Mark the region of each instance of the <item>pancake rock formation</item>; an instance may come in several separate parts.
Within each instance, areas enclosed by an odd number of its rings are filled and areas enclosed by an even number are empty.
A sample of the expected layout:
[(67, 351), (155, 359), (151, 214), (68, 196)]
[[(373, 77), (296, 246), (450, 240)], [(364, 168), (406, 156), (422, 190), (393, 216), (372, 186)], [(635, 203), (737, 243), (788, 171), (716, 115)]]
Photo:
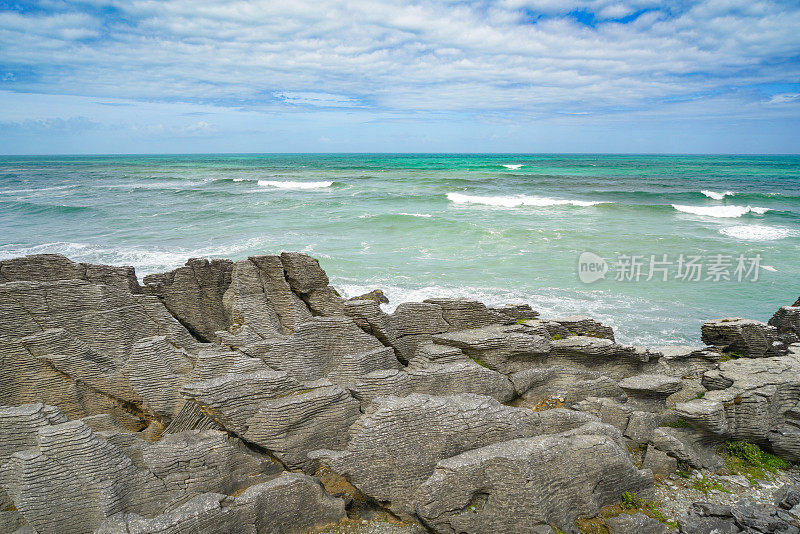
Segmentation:
[(753, 443), (789, 462), (800, 462), (800, 306), (782, 306), (768, 324), (739, 318), (708, 321), (701, 331), (706, 347), (645, 348), (617, 343), (612, 328), (583, 315), (545, 319), (528, 304), (513, 303), (493, 308), (471, 299), (436, 298), (399, 304), (392, 314), (380, 308), (389, 299), (379, 290), (346, 301), (333, 287), (318, 261), (303, 253), (286, 252), (237, 260), (189, 259), (184, 267), (138, 280), (133, 268), (75, 263), (60, 255), (38, 255), (0, 261), (0, 533), (44, 534), (392, 532), (397, 533), (578, 533), (593, 523), (606, 532), (704, 532), (721, 525), (725, 532), (800, 532), (800, 490), (788, 485), (774, 502), (726, 506), (695, 503), (673, 522), (653, 511), (659, 481), (686, 467), (707, 474), (724, 466), (718, 445), (731, 440)]

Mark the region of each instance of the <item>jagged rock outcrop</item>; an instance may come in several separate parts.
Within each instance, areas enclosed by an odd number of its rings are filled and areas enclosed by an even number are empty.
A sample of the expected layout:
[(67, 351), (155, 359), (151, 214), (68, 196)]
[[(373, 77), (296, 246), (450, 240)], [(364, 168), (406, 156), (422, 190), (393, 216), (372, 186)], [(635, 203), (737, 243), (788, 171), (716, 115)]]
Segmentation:
[(201, 410), (225, 428), (235, 433), (244, 440), (269, 450), (288, 467), (296, 469), (311, 468), (306, 453), (321, 448), (342, 449), (347, 442), (348, 429), (360, 414), (360, 404), (345, 390), (335, 385), (307, 388), (286, 373), (275, 371), (260, 371), (255, 373), (245, 374), (230, 373), (215, 379), (187, 384), (182, 391), (184, 395), (199, 405)]
[(732, 360), (722, 363), (718, 369), (706, 372), (702, 382), (709, 391), (703, 398), (676, 405), (676, 412), (699, 430), (721, 439), (733, 439), (761, 443), (769, 443), (778, 454), (793, 461), (800, 461), (800, 355), (788, 355), (778, 357)]
[(368, 300), (373, 301), (379, 304), (388, 304), (390, 300), (386, 296), (383, 291), (379, 289), (374, 290), (369, 292), (361, 295), (350, 298), (349, 301), (360, 300)]
[(145, 290), (160, 298), (170, 312), (185, 326), (196, 335), (207, 341), (217, 340), (216, 332), (230, 328), (230, 318), (223, 305), (223, 300), (226, 290), (231, 286), (231, 277), (234, 263), (229, 260), (211, 260), (192, 258), (187, 261), (185, 266), (166, 273), (150, 275), (143, 278)]
[(541, 361), (552, 350), (552, 343), (549, 336), (543, 335), (542, 329), (531, 327), (525, 324), (503, 325), (493, 325), (453, 331), (432, 336), (433, 341), (438, 344), (459, 348), (470, 358), (495, 370), (507, 374), (522, 371)]
[[(554, 527), (572, 533), (575, 518), (596, 515), (603, 506), (618, 502), (621, 490), (648, 496), (652, 489), (653, 478), (650, 472), (636, 470), (618, 432), (611, 427), (597, 423), (589, 424), (561, 434), (511, 440), (468, 451), (440, 461), (432, 474), (415, 492), (415, 508), (419, 517), (436, 531), (449, 534), (493, 532), (536, 532), (537, 528)], [(571, 468), (576, 465), (582, 466), (579, 470)]]
[(180, 323), (171, 315), (157, 298), (140, 293), (138, 283), (132, 288), (132, 268), (102, 269), (73, 263), (59, 255), (0, 262), (5, 281), (0, 286), (0, 350), (0, 404), (12, 405), (40, 402), (56, 405), (70, 417), (76, 418), (108, 412), (124, 422), (133, 411), (136, 422), (130, 424), (133, 431), (146, 425), (151, 417), (158, 416), (143, 405), (144, 400), (134, 389), (123, 367), (134, 357), (135, 347), (143, 340), (158, 336), (177, 349), (196, 351), (200, 345)]
[(793, 306), (785, 306), (780, 308), (769, 321), (768, 324), (775, 327), (781, 340), (788, 344), (797, 343), (800, 339), (800, 300)]
[(693, 503), (687, 515), (678, 519), (679, 532), (689, 534), (710, 534), (727, 532), (755, 534), (798, 534), (800, 530), (795, 519), (779, 506), (773, 506), (757, 503), (749, 499), (743, 499), (731, 506), (699, 502)]
[(664, 375), (648, 374), (641, 374), (623, 379), (619, 383), (620, 388), (624, 390), (628, 397), (628, 403), (642, 410), (652, 412), (659, 412), (666, 409), (666, 398), (678, 391), (682, 388), (682, 381), (676, 378)]
[[(680, 465), (709, 470), (723, 465), (714, 450), (725, 439), (751, 440), (794, 462), (800, 459), (800, 346), (793, 345), (794, 307), (782, 307), (770, 325), (736, 319), (704, 327), (704, 339), (713, 347), (666, 347), (652, 350), (615, 343), (612, 329), (582, 315), (542, 321), (528, 304), (489, 307), (470, 299), (429, 299), (421, 303), (401, 303), (391, 315), (381, 311), (379, 300), (342, 300), (317, 261), (302, 253), (281, 253), (236, 261), (192, 259), (172, 272), (148, 276), (140, 287), (132, 268), (78, 264), (56, 254), (0, 261), (0, 514), (0, 531), (144, 533), (308, 532), (367, 511), (395, 515), (438, 532), (573, 532), (575, 518), (594, 515), (629, 491), (648, 497), (655, 472), (666, 477)], [(735, 525), (756, 525), (764, 516), (730, 513)], [(798, 507), (794, 493), (786, 493), (786, 513)], [(739, 351), (756, 359), (719, 360)], [(689, 428), (670, 428), (679, 416), (691, 423)]]
[(584, 316), (576, 315), (554, 319), (552, 320), (567, 329), (570, 334), (580, 336), (584, 336), (608, 339), (615, 342), (613, 329), (591, 318)]
[(756, 358), (779, 355), (785, 352), (785, 345), (779, 340), (777, 328), (768, 324), (754, 320), (738, 318), (724, 318), (719, 320), (708, 321), (702, 325), (702, 341), (708, 345), (713, 345), (723, 352), (736, 353), (749, 358)]
[(413, 514), (412, 497), (415, 489), (431, 475), (437, 462), (465, 451), (502, 441), (535, 435), (541, 432), (541, 423), (536, 414), (528, 410), (506, 407), (490, 397), (468, 394), (452, 396), (437, 396), (414, 394), (405, 397), (386, 397), (375, 399), (368, 412), (361, 416), (350, 429), (350, 440), (345, 451), (317, 451), (314, 455), (322, 464), (344, 477), (362, 493), (389, 506), (396, 513)]
[(82, 263), (76, 263), (59, 254), (39, 254), (0, 261), (0, 283), (17, 281), (40, 282), (49, 282), (65, 280), (79, 280), (94, 284), (110, 286), (125, 292), (141, 293), (142, 289), (139, 284), (133, 267), (123, 267)]
[(331, 524), (335, 524), (346, 517), (344, 500), (327, 495), (317, 479), (297, 473), (285, 473), (273, 480), (252, 486), (236, 497), (228, 496), (218, 493), (203, 493), (174, 509), (149, 519), (134, 513), (119, 514), (105, 521), (96, 532), (100, 534), (144, 534), (194, 532), (206, 534), (221, 534), (230, 532), (284, 534), (301, 534)]

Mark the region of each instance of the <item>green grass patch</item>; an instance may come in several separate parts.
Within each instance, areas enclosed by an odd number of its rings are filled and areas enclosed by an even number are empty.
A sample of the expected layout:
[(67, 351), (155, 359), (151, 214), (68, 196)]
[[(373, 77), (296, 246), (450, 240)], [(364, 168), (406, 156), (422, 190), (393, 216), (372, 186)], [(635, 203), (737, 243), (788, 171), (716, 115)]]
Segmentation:
[(742, 441), (728, 441), (719, 447), (719, 452), (725, 461), (727, 469), (734, 474), (740, 474), (744, 476), (753, 484), (758, 480), (765, 479), (781, 470), (790, 468), (791, 464), (783, 459), (764, 451), (757, 445)]
[(561, 340), (562, 338), (563, 337), (559, 334), (557, 333), (552, 336), (552, 340)]
[(673, 428), (691, 428), (691, 425), (686, 421), (682, 419), (678, 419), (678, 420), (667, 423), (665, 426)]
[(720, 483), (713, 480), (704, 475), (703, 474), (701, 478), (693, 479), (691, 484), (693, 488), (700, 491), (707, 496), (710, 491), (715, 490), (721, 491), (727, 493), (731, 493), (723, 487)]
[(671, 520), (663, 513), (655, 502), (646, 500), (637, 496), (635, 492), (624, 492), (621, 497), (621, 502), (617, 505), (604, 507), (596, 518), (579, 519), (576, 523), (578, 530), (583, 534), (607, 534), (611, 531), (606, 524), (606, 520), (620, 515), (626, 513), (631, 514), (640, 512), (672, 528), (677, 528), (677, 523)]
[(703, 399), (706, 393), (705, 391), (698, 393), (696, 397), (698, 399)]
[(470, 357), (474, 362), (483, 367), (488, 368), (490, 369), (489, 365), (479, 357), (470, 356)]
[(732, 351), (734, 352), (723, 352), (720, 357), (719, 362), (723, 363), (730, 360), (744, 358), (744, 354), (740, 352)]
[(519, 324), (523, 324), (527, 323), (527, 321), (529, 320), (525, 319), (518, 318), (517, 320), (516, 318), (516, 323)]

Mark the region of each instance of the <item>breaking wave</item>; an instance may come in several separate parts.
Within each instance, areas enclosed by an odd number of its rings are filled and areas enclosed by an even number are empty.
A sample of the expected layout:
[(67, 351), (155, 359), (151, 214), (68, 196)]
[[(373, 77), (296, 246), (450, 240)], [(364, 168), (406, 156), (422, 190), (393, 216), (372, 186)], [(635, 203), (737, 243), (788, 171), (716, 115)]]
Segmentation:
[(708, 190), (702, 190), (701, 193), (707, 197), (716, 200), (723, 200), (727, 196), (733, 196), (735, 193), (732, 191), (726, 191), (721, 193)]
[(695, 206), (672, 204), (673, 208), (678, 211), (696, 215), (720, 218), (737, 218), (749, 213), (753, 213), (758, 215), (762, 215), (771, 209), (769, 208), (731, 205), (723, 206)]
[(272, 187), (282, 189), (298, 190), (319, 189), (327, 188), (332, 186), (334, 182), (330, 181), (303, 182), (293, 181), (282, 181), (262, 180), (258, 180), (258, 185), (264, 187)]
[(602, 201), (587, 201), (575, 200), (555, 199), (546, 197), (526, 196), (522, 195), (516, 196), (479, 196), (467, 195), (460, 193), (451, 192), (446, 195), (451, 202), (458, 204), (476, 204), (492, 206), (507, 207), (534, 206), (540, 207), (568, 205), (584, 207), (607, 203)]

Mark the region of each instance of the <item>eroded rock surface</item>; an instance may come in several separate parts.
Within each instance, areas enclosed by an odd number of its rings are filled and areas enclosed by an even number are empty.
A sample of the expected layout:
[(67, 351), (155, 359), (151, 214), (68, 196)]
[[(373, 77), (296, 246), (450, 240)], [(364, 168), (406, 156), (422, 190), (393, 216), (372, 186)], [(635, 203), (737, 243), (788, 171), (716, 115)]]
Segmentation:
[[(800, 461), (800, 354), (797, 342), (797, 305), (782, 307), (768, 324), (740, 319), (713, 321), (703, 326), (703, 340), (711, 346), (643, 348), (616, 343), (612, 329), (583, 315), (543, 320), (527, 303), (490, 307), (471, 299), (432, 298), (420, 303), (401, 303), (391, 315), (380, 309), (381, 298), (343, 301), (316, 260), (298, 252), (231, 260), (193, 259), (171, 272), (148, 276), (140, 286), (132, 268), (79, 264), (54, 254), (0, 261), (0, 522), (0, 530), (23, 533), (310, 532), (334, 524), (384, 532), (373, 518), (400, 516), (406, 523), (392, 526), (393, 532), (575, 532), (574, 519), (595, 515), (630, 491), (647, 498), (653, 487), (653, 473), (668, 478), (678, 467), (710, 472), (723, 467), (716, 446), (727, 439), (752, 441), (791, 461)], [(756, 531), (774, 519), (800, 518), (800, 493), (787, 491), (776, 511), (739, 507), (724, 515), (689, 513), (683, 523), (731, 525)], [(605, 524), (615, 532), (633, 528), (658, 530), (651, 520), (633, 516)]]

